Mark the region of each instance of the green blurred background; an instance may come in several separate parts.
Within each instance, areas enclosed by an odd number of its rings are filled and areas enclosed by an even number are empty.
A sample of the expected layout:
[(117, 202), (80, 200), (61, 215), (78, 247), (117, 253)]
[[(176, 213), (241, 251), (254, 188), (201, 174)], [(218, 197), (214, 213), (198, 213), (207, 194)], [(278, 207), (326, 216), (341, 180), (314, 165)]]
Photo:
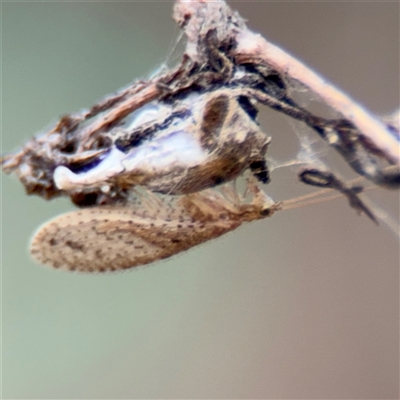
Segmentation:
[[(360, 217), (342, 200), (277, 214), (273, 218), (241, 227), (238, 231), (163, 262), (116, 275), (81, 275), (55, 271), (32, 263), (26, 247), (34, 230), (48, 219), (74, 208), (66, 199), (46, 202), (36, 197), (27, 197), (16, 177), (2, 176), (2, 248), (3, 398), (20, 399), (243, 398), (372, 398), (398, 398), (399, 394), (399, 285), (399, 240), (384, 226), (377, 227), (364, 216)], [(171, 18), (172, 2), (2, 2), (2, 153), (12, 151), (61, 115), (87, 107), (136, 78), (145, 77), (163, 62), (178, 33)], [(376, 113), (390, 112), (399, 105), (399, 4), (395, 2), (261, 2), (231, 2), (252, 28), (293, 53)], [(260, 116), (263, 127), (273, 136), (270, 153), (275, 160), (289, 160), (299, 149), (295, 133), (303, 134), (306, 128), (265, 109)], [(298, 185), (294, 171), (282, 170), (275, 171), (267, 191), (277, 200), (296, 196), (308, 190)], [(398, 219), (399, 192), (376, 191), (369, 196)], [(353, 176), (338, 157), (333, 157), (330, 164), (349, 178)]]

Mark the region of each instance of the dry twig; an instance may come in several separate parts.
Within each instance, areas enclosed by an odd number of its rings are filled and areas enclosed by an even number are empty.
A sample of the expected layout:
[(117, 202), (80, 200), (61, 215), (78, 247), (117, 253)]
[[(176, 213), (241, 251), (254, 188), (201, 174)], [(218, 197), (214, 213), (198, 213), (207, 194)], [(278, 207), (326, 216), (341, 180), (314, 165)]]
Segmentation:
[[(140, 81), (116, 94), (106, 98), (87, 111), (62, 117), (53, 129), (43, 135), (30, 140), (21, 151), (4, 157), (1, 162), (5, 173), (16, 172), (29, 194), (37, 194), (48, 199), (60, 195), (69, 195), (77, 205), (112, 203), (125, 200), (126, 192), (116, 183), (107, 197), (99, 188), (88, 190), (63, 191), (54, 184), (53, 175), (55, 168), (60, 165), (72, 167), (90, 163), (109, 150), (112, 144), (109, 133), (129, 114), (150, 102), (157, 101), (166, 104), (175, 104), (191, 93), (204, 93), (224, 88), (235, 91), (305, 123), (321, 136), (329, 145), (340, 153), (348, 164), (360, 175), (366, 177), (377, 184), (389, 187), (398, 187), (400, 183), (399, 114), (386, 121), (377, 118), (303, 64), (261, 36), (248, 29), (240, 16), (231, 10), (224, 0), (198, 0), (194, 1), (176, 0), (173, 17), (183, 30), (187, 39), (186, 50), (179, 66), (149, 81)], [(303, 85), (341, 117), (329, 119), (315, 115), (295, 102), (291, 96), (290, 90), (294, 83)]]

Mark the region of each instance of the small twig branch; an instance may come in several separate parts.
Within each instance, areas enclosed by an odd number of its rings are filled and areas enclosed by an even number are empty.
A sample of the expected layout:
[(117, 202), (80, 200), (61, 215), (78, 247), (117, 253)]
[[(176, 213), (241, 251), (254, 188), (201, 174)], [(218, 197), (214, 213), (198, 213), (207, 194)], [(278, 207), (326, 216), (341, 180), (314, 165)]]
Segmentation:
[(362, 135), (369, 139), (371, 142), (393, 161), (400, 164), (399, 138), (381, 121), (339, 89), (331, 84), (304, 64), (280, 48), (274, 45), (261, 36), (248, 30), (244, 30), (237, 35), (237, 47), (235, 51), (238, 60), (242, 61), (248, 59), (256, 58), (275, 69), (280, 73), (300, 83), (321, 99), (328, 105), (357, 127)]
[[(72, 195), (59, 189), (54, 183), (53, 174), (57, 167), (89, 162), (107, 152), (113, 146), (109, 133), (128, 115), (148, 103), (158, 101), (167, 104), (178, 104), (180, 99), (191, 93), (205, 93), (223, 88), (244, 95), (300, 121), (312, 128), (333, 148), (340, 153), (347, 163), (359, 174), (380, 185), (393, 188), (400, 187), (400, 155), (399, 112), (384, 120), (376, 117), (292, 56), (247, 28), (242, 18), (222, 0), (176, 0), (173, 18), (183, 30), (187, 38), (186, 47), (180, 65), (169, 71), (148, 81), (139, 81), (115, 94), (107, 97), (87, 111), (63, 116), (52, 130), (28, 141), (22, 149), (1, 159), (2, 168), (7, 173), (16, 172), (29, 194), (37, 194), (48, 199), (62, 195)], [(311, 93), (330, 107), (339, 118), (325, 118), (314, 114), (298, 104), (291, 96), (292, 88), (294, 82), (306, 87)], [(117, 199), (124, 195), (118, 186), (113, 189)], [(90, 194), (96, 195), (102, 191), (98, 188)]]
[[(229, 55), (234, 59), (236, 64), (251, 64), (275, 70), (283, 80), (294, 80), (306, 88), (342, 116), (343, 120), (336, 124), (331, 121), (316, 120), (310, 121), (310, 115), (303, 111), (302, 117), (293, 112), (288, 114), (305, 122), (319, 131), (321, 135), (343, 155), (351, 166), (359, 173), (368, 177), (377, 183), (398, 186), (399, 182), (400, 151), (399, 114), (395, 115), (395, 121), (390, 124), (386, 124), (337, 88), (292, 56), (270, 42), (260, 35), (249, 30), (240, 16), (232, 11), (223, 0), (213, 1), (204, 0), (200, 1), (176, 0), (174, 18), (185, 30), (188, 40), (186, 52), (192, 59), (201, 62), (205, 62), (206, 58), (200, 44), (207, 33), (213, 31), (218, 43), (233, 43), (232, 48)], [(382, 176), (375, 167), (374, 162), (360, 161), (365, 155), (365, 149), (370, 155), (374, 153), (397, 166), (395, 174), (389, 178)], [(360, 144), (363, 149), (353, 148)], [(286, 112), (284, 108), (280, 111)]]

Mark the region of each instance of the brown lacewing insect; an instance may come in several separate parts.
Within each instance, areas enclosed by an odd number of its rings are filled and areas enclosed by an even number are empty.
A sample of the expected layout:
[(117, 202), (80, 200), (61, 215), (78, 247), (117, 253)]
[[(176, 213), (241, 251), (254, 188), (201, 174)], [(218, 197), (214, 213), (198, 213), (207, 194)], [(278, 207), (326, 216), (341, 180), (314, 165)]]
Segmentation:
[(237, 228), (243, 223), (264, 218), (271, 215), (281, 207), (275, 203), (253, 184), (249, 184), (248, 188), (252, 201), (245, 201), (235, 190), (223, 188), (224, 196), (212, 188), (199, 193), (176, 197), (157, 197), (149, 192), (144, 196), (138, 196), (133, 206), (107, 206), (86, 208), (59, 216), (48, 222), (39, 229), (34, 236), (31, 245), (31, 253), (34, 259), (40, 263), (61, 269), (85, 272), (101, 272), (121, 270), (146, 264), (169, 257), (202, 243), (220, 236)]

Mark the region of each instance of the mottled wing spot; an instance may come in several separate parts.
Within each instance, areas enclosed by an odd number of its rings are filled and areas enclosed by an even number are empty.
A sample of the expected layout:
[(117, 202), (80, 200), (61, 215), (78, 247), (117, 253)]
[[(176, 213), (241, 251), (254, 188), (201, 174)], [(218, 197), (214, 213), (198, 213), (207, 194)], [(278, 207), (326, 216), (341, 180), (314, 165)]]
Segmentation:
[(200, 139), (203, 147), (207, 148), (211, 148), (215, 140), (219, 135), (220, 130), (223, 126), (229, 109), (229, 98), (225, 95), (219, 95), (208, 102), (205, 107), (203, 119), (201, 129), (202, 134)]

